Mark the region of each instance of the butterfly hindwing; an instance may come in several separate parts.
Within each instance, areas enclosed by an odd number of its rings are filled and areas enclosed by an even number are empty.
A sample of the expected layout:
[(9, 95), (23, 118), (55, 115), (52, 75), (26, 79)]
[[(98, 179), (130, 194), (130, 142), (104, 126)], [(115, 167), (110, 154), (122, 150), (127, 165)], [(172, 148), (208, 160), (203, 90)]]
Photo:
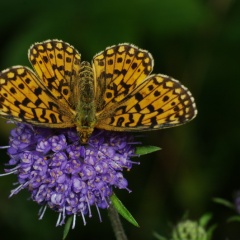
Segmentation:
[(148, 77), (123, 99), (115, 104), (105, 115), (104, 119), (100, 120), (96, 127), (108, 130), (123, 131), (141, 131), (165, 128), (179, 125), (191, 120), (196, 114), (196, 109), (193, 97), (186, 87), (183, 86), (180, 82), (165, 75), (156, 74)]

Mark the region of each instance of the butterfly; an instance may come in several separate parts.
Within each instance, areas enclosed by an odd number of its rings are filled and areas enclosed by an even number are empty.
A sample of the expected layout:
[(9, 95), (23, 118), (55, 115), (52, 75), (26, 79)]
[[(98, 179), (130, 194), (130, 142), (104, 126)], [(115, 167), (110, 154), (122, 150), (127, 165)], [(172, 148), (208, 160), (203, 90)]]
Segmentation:
[(20, 122), (24, 122), (43, 127), (56, 128), (62, 128), (75, 127), (79, 134), (81, 143), (86, 144), (95, 128), (113, 131), (142, 131), (162, 129), (179, 125), (188, 122), (196, 116), (197, 112), (195, 101), (189, 90), (178, 81), (168, 76), (161, 74), (150, 74), (153, 68), (154, 61), (150, 53), (132, 44), (124, 43), (108, 47), (94, 56), (92, 62), (81, 61), (81, 55), (72, 45), (60, 40), (49, 40), (34, 44), (29, 48), (28, 57), (34, 70), (24, 66), (15, 66), (0, 72), (0, 116)]

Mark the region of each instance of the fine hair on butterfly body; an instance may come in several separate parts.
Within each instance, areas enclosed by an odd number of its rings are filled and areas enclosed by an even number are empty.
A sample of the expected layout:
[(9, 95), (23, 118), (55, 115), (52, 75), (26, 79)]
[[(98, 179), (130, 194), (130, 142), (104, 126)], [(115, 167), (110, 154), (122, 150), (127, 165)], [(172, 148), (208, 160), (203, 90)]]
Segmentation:
[(87, 143), (90, 136), (95, 128), (113, 131), (141, 131), (154, 130), (171, 127), (183, 124), (193, 119), (197, 113), (195, 102), (189, 90), (178, 81), (168, 76), (161, 74), (151, 74), (153, 67), (153, 59), (150, 53), (131, 44), (126, 43), (110, 46), (94, 56), (92, 62), (81, 62), (81, 56), (77, 50), (69, 44), (60, 40), (49, 40), (34, 44), (29, 48), (28, 56), (34, 70), (24, 66), (15, 66), (0, 72), (0, 116), (20, 122), (24, 122), (43, 127), (58, 128), (76, 127), (82, 143)]

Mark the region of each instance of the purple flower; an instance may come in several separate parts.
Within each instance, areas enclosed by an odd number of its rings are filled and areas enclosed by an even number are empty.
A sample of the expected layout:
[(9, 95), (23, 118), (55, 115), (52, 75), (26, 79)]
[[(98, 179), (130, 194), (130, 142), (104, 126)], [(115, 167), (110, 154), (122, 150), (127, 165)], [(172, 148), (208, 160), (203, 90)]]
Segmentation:
[(111, 204), (110, 199), (114, 188), (127, 189), (128, 183), (123, 174), (124, 169), (130, 170), (133, 163), (129, 158), (134, 155), (133, 138), (125, 133), (114, 132), (95, 130), (89, 140), (88, 144), (84, 145), (80, 145), (78, 134), (75, 129), (59, 129), (41, 128), (25, 124), (18, 123), (16, 128), (11, 131), (8, 152), (10, 159), (7, 165), (13, 168), (5, 170), (6, 174), (12, 173), (17, 174), (19, 186), (11, 191), (11, 196), (18, 193), (21, 189), (26, 189), (31, 193), (31, 197), (34, 201), (43, 206), (40, 212), (40, 218), (42, 218), (47, 207), (59, 212), (58, 225), (64, 224), (66, 216), (73, 215), (74, 219), (78, 216), (82, 216), (84, 224), (86, 224), (85, 215), (88, 214), (91, 218), (91, 206), (95, 206), (99, 213), (99, 208), (106, 208)]

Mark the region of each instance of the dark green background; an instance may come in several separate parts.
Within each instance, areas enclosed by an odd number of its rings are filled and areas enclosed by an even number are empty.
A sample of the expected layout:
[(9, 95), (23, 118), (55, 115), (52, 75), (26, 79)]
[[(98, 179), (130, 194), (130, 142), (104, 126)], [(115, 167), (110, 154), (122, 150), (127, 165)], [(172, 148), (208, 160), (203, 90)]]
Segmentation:
[[(141, 239), (154, 239), (151, 232), (155, 231), (166, 235), (170, 225), (176, 223), (187, 210), (191, 219), (197, 219), (206, 212), (212, 212), (214, 217), (211, 223), (219, 224), (213, 239), (220, 239), (240, 240), (239, 224), (233, 223), (227, 225), (226, 220), (233, 212), (212, 202), (212, 197), (220, 197), (232, 200), (234, 192), (240, 188), (240, 170), (239, 157), (240, 141), (239, 107), (240, 99), (240, 1), (228, 0), (144, 0), (100, 1), (74, 0), (58, 1), (4, 0), (0, 4), (0, 70), (15, 65), (30, 65), (27, 58), (27, 50), (32, 43), (50, 39), (61, 39), (75, 46), (82, 55), (82, 59), (90, 61), (94, 54), (111, 45), (125, 42), (132, 43), (151, 52), (155, 60), (154, 72), (170, 75), (179, 80), (190, 89), (196, 100), (199, 113), (196, 119), (190, 123), (180, 127), (144, 134), (144, 143), (162, 147), (161, 151), (136, 160), (141, 162), (140, 166), (134, 166), (132, 170), (126, 174), (132, 194), (124, 190), (116, 192), (140, 224), (141, 228), (135, 228), (125, 221), (123, 223), (130, 240)], [(16, 180), (15, 176), (0, 177), (0, 239), (22, 239), (26, 240), (61, 239), (63, 227), (56, 228), (57, 213), (47, 211), (42, 221), (37, 220), (38, 206), (28, 199), (29, 195), (26, 190), (9, 199), (8, 196)], [(87, 226), (83, 227), (81, 217), (77, 218), (77, 226), (69, 235), (68, 239), (115, 239), (105, 210), (101, 212), (104, 223), (99, 223), (97, 212), (93, 209), (93, 219), (87, 219)], [(2, 119), (0, 145), (7, 145), (10, 127)], [(1, 173), (8, 158), (1, 149)]]

